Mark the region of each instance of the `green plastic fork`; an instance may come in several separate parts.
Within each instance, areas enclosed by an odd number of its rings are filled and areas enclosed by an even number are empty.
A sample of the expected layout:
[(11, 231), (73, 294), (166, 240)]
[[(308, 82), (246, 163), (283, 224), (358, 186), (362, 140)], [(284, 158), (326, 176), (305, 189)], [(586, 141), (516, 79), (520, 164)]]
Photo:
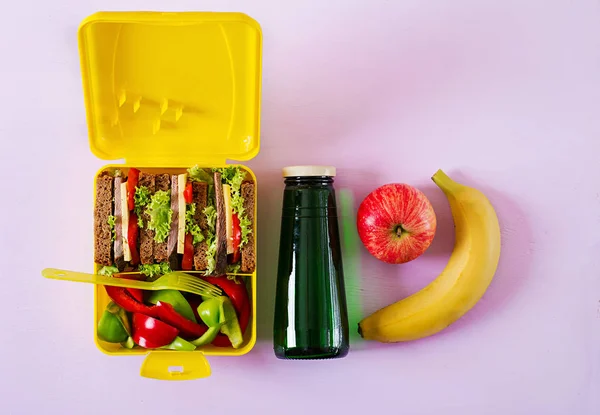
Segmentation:
[[(222, 295), (222, 290), (218, 287), (203, 280), (179, 271), (175, 271), (162, 275), (152, 282), (146, 281), (140, 281), (96, 274), (78, 272), (52, 268), (47, 268), (42, 271), (42, 275), (46, 278), (65, 281), (89, 283), (99, 285), (104, 285), (131, 288), (138, 288), (144, 290), (157, 290), (172, 289), (209, 297), (217, 297)], [(135, 273), (120, 273), (115, 275), (129, 275)]]

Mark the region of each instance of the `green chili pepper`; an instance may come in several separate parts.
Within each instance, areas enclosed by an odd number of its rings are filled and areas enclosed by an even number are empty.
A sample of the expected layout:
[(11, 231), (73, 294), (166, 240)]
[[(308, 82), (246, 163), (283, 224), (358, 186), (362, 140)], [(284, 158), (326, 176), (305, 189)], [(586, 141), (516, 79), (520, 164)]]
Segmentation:
[(98, 338), (107, 342), (116, 343), (123, 342), (127, 340), (131, 333), (130, 326), (126, 311), (113, 302), (110, 302), (106, 308), (98, 324), (97, 331)]
[(175, 350), (188, 351), (193, 351), (196, 347), (195, 345), (178, 336), (168, 345), (160, 347), (163, 349)]
[(196, 323), (197, 322), (192, 308), (186, 298), (177, 290), (166, 289), (166, 290), (153, 291), (147, 301), (152, 304), (156, 305), (159, 301), (161, 302), (170, 304), (174, 308), (176, 312), (180, 314), (187, 319)]

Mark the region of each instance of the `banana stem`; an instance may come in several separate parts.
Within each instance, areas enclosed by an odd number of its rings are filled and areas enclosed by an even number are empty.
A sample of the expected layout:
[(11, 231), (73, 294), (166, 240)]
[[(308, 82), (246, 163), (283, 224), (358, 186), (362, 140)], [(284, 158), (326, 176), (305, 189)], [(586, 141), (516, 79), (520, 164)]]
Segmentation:
[(463, 186), (453, 180), (445, 173), (440, 169), (432, 176), (433, 182), (441, 188), (444, 193), (452, 193), (457, 191)]

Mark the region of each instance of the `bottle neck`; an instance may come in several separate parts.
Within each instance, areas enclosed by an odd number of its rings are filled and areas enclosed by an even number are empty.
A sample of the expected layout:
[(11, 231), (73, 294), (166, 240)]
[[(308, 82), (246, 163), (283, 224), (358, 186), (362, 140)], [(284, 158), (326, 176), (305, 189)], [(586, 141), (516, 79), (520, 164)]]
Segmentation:
[(300, 176), (296, 177), (286, 177), (284, 181), (286, 185), (290, 185), (295, 186), (299, 185), (304, 186), (328, 186), (332, 184), (334, 180), (332, 176)]

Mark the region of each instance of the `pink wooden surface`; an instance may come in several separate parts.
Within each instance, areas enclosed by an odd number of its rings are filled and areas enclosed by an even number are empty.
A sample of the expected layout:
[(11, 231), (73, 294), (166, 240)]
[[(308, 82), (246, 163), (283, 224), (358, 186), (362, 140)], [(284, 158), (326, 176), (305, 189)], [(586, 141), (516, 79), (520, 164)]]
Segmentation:
[[(87, 141), (76, 38), (77, 24), (96, 10), (165, 10), (164, 1), (57, 1), (52, 2), (13, 2), (3, 6), (0, 132), (2, 212), (3, 316), (0, 321), (0, 382), (3, 413), (110, 413), (295, 414), (311, 413), (498, 414), (600, 414), (600, 214), (600, 117), (600, 4), (595, 1), (353, 1), (173, 1), (170, 10), (231, 10), (247, 12), (261, 23), (264, 35), (262, 139), (260, 155), (249, 163), (259, 179), (259, 342), (254, 350), (243, 358), (211, 358), (212, 378), (186, 383), (155, 382), (138, 376), (142, 358), (111, 358), (100, 353), (93, 344), (92, 287), (42, 280), (40, 270), (47, 266), (89, 271), (92, 257), (91, 179), (103, 162), (92, 157)], [(282, 362), (272, 354), (271, 331), (283, 165), (325, 162), (338, 167), (337, 189), (351, 189), (358, 200), (383, 183), (401, 181), (420, 187), (431, 199), (439, 219), (438, 235), (427, 254), (402, 268), (377, 262), (362, 249), (360, 258), (345, 258), (360, 278), (348, 286), (349, 303), (367, 314), (426, 285), (444, 267), (453, 244), (453, 228), (446, 200), (429, 178), (438, 168), (486, 192), (497, 209), (502, 226), (503, 248), (498, 274), (484, 298), (465, 318), (438, 336), (408, 344), (384, 345), (353, 340), (347, 359), (324, 362)]]

